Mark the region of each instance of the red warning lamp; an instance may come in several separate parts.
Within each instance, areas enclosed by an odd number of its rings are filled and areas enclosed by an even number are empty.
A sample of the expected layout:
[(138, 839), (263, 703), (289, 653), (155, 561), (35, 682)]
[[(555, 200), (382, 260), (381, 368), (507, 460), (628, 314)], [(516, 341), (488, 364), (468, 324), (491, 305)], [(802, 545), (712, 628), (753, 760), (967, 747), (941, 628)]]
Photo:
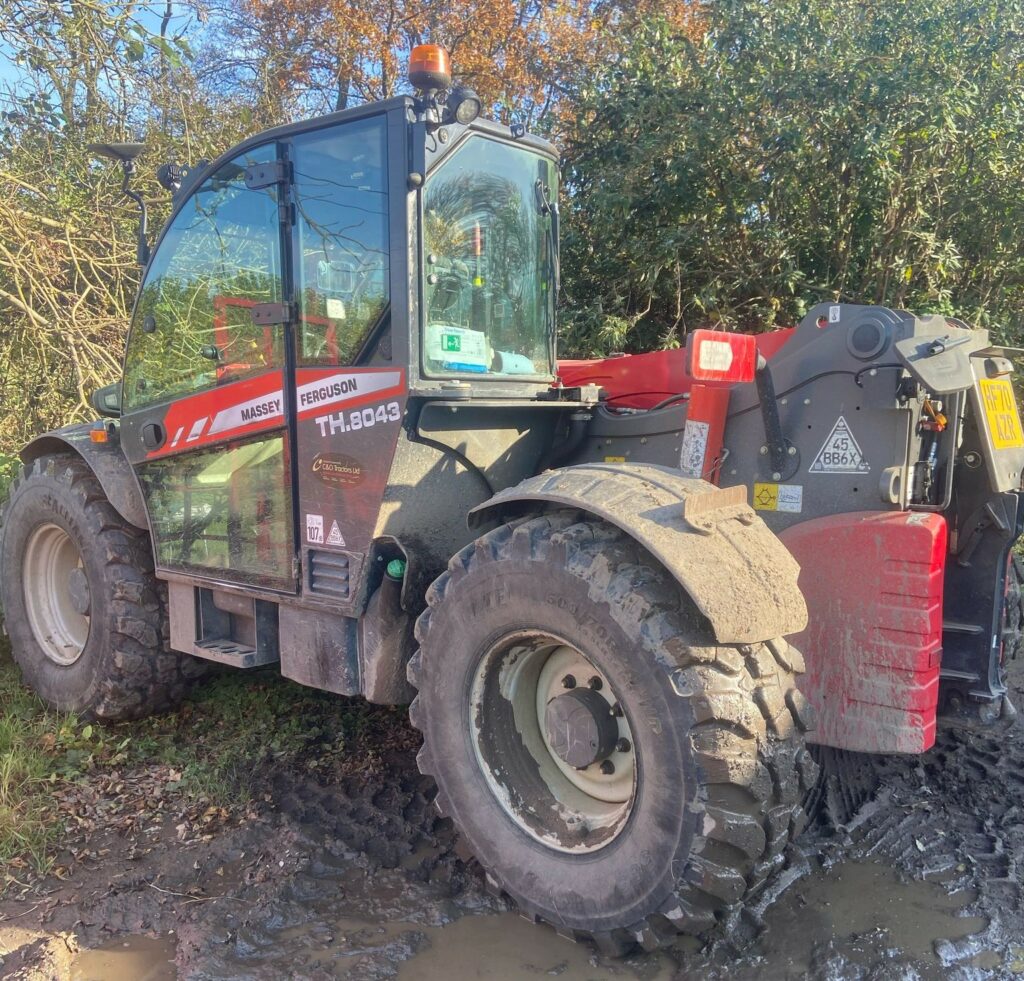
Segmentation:
[(416, 90), (440, 90), (449, 88), (452, 80), (449, 54), (445, 48), (439, 45), (426, 44), (413, 47), (410, 58), (408, 76), (410, 82)]
[(754, 380), (758, 357), (756, 338), (752, 335), (706, 330), (700, 329), (691, 333), (688, 345), (690, 374), (696, 381), (746, 383)]

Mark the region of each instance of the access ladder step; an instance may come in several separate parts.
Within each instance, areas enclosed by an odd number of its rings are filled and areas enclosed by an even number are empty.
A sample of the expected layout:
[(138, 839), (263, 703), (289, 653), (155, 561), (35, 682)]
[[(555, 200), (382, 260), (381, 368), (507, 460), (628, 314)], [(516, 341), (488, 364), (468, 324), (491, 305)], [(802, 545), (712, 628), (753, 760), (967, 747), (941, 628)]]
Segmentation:
[(213, 638), (197, 642), (194, 648), (195, 656), (240, 668), (252, 668), (275, 662), (279, 659), (273, 651), (262, 651), (247, 645), (228, 639)]

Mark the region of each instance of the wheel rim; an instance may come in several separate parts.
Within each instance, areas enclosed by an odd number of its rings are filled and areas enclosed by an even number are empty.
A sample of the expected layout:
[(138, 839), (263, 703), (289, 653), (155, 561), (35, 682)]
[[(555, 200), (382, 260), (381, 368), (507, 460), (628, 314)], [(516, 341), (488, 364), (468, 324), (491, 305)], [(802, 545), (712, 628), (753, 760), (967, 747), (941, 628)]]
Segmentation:
[(67, 666), (73, 664), (80, 658), (88, 638), (90, 626), (88, 582), (84, 574), (82, 559), (78, 548), (64, 529), (51, 523), (39, 526), (32, 532), (27, 543), (23, 568), (23, 585), (27, 616), (34, 637), (47, 657), (58, 665)]
[(513, 821), (536, 840), (558, 851), (587, 852), (602, 848), (619, 835), (628, 820), (636, 798), (640, 766), (628, 718), (608, 677), (591, 659), (559, 637), (524, 630), (507, 636), (489, 649), (480, 660), (471, 685), (469, 730), (476, 757), (490, 790)]

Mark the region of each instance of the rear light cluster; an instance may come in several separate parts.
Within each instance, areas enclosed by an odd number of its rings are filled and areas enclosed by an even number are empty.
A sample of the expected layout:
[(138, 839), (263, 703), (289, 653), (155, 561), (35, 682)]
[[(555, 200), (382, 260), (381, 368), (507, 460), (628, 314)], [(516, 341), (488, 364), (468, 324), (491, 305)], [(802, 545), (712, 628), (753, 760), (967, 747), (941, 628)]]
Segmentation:
[(755, 335), (730, 333), (700, 329), (692, 332), (687, 346), (690, 353), (690, 373), (695, 380), (710, 382), (748, 383), (754, 380), (758, 357)]

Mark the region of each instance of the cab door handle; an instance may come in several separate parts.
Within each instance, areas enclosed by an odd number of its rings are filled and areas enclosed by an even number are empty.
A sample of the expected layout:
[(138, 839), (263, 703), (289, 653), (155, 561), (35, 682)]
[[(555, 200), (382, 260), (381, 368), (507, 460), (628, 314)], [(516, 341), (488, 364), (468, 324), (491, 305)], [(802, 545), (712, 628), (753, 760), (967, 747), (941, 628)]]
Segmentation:
[(141, 436), (144, 447), (149, 450), (155, 450), (160, 448), (166, 440), (166, 433), (162, 425), (158, 423), (147, 423), (141, 427)]

